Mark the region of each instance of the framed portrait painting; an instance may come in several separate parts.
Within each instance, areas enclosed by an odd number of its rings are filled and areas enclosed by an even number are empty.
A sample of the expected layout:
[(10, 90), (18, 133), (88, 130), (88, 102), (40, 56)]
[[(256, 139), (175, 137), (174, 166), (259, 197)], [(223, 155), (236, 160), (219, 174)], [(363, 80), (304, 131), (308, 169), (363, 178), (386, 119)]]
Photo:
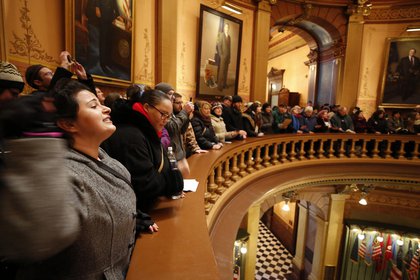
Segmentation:
[(215, 10), (201, 4), (200, 9), (199, 47), (197, 63), (197, 87), (196, 89), (198, 98), (213, 98), (219, 96), (231, 95), (236, 95), (238, 90), (238, 84), (242, 29), (242, 21), (238, 19)]
[(385, 69), (383, 69), (382, 85), (381, 92), (380, 103), (383, 107), (404, 108), (410, 108), (420, 104), (420, 60), (417, 51), (420, 51), (420, 37), (411, 37), (409, 38), (387, 38), (387, 44), (385, 62)]
[(133, 39), (133, 0), (67, 0), (66, 5), (67, 14), (66, 26), (67, 30), (66, 43), (68, 50), (73, 54), (73, 58), (84, 66), (87, 72), (95, 77), (96, 81), (105, 83), (126, 85), (132, 81)]

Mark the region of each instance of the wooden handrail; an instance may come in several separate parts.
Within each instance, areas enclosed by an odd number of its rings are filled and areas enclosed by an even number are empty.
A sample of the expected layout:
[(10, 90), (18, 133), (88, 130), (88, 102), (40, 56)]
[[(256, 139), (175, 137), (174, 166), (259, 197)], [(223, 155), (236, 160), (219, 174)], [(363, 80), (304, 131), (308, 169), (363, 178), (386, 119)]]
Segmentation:
[(225, 145), (221, 150), (195, 155), (188, 159), (191, 171), (191, 178), (195, 178), (199, 183), (197, 193), (188, 193), (186, 198), (179, 200), (161, 200), (156, 208), (151, 214), (160, 227), (160, 231), (152, 235), (142, 235), (137, 241), (126, 279), (228, 279), (226, 275), (219, 275), (220, 270), (216, 263), (209, 235), (209, 230), (229, 200), (227, 196), (233, 196), (238, 185), (257, 174), (264, 174), (264, 169), (271, 170), (291, 166), (300, 166), (308, 164), (343, 161), (351, 163), (361, 161), (373, 164), (388, 162), (420, 165), (419, 154), (420, 137), (405, 135), (340, 134), (288, 135), (283, 134), (243, 140)]

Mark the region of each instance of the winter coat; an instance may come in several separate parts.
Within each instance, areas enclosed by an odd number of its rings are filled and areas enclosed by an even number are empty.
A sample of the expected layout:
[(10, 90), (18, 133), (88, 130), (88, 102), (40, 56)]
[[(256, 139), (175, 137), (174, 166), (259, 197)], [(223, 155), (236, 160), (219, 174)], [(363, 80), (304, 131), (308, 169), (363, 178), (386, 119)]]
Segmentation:
[(225, 123), (224, 122), (222, 117), (218, 117), (214, 115), (211, 115), (211, 120), (214, 131), (220, 142), (221, 140), (222, 139), (227, 140), (231, 140), (235, 138), (237, 135), (238, 134), (234, 131), (227, 132)]
[(219, 141), (215, 134), (214, 130), (211, 124), (207, 127), (204, 123), (200, 118), (196, 116), (192, 118), (191, 123), (192, 124), (197, 142), (201, 149), (207, 150), (212, 149), (213, 145), (217, 144)]
[(176, 160), (180, 160), (186, 157), (186, 153), (184, 147), (182, 139), (182, 134), (184, 134), (188, 128), (189, 120), (188, 114), (182, 109), (177, 115), (172, 114), (165, 127), (168, 131), (171, 142), (170, 146), (171, 145), (175, 154)]
[(131, 180), (137, 199), (137, 208), (144, 212), (148, 212), (152, 208), (154, 203), (159, 196), (165, 196), (169, 197), (182, 191), (183, 187), (183, 180), (180, 172), (171, 170), (166, 152), (162, 147), (160, 139), (152, 126), (146, 117), (140, 113), (133, 110), (128, 103), (116, 106), (115, 111), (124, 111), (125, 113), (119, 112), (120, 116), (126, 116), (126, 118), (120, 118), (121, 122), (116, 124), (116, 132), (101, 145), (109, 155), (122, 163), (127, 168), (131, 175)]

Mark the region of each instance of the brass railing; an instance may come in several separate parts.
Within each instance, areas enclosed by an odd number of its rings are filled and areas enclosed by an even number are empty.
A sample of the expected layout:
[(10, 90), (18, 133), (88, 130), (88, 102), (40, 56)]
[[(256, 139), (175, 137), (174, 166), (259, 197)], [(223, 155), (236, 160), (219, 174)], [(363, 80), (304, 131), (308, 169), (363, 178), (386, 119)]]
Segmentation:
[(342, 158), (353, 159), (365, 158), (391, 160), (419, 160), (419, 153), (420, 136), (360, 134), (314, 134), (312, 135), (278, 135), (260, 139), (256, 142), (247, 142), (224, 154), (213, 164), (208, 175), (207, 188), (205, 195), (205, 213), (210, 215), (214, 205), (234, 183), (256, 171), (275, 165), (285, 165), (298, 161), (312, 161), (318, 159), (338, 159)]

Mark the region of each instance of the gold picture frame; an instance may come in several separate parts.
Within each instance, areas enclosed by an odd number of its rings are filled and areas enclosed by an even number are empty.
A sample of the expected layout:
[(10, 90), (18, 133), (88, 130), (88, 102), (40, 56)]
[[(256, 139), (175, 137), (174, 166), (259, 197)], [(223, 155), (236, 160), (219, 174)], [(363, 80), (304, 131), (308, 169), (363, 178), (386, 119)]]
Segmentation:
[(197, 81), (196, 90), (198, 98), (219, 98), (226, 95), (234, 96), (238, 94), (238, 88), (242, 33), (242, 20), (233, 17), (201, 4), (200, 9), (199, 42), (198, 56), (196, 70)]
[[(415, 108), (420, 102), (420, 60), (416, 52), (420, 50), (420, 37), (406, 37), (404, 38), (387, 38), (384, 65), (379, 103), (383, 108)], [(413, 48), (415, 51), (413, 59), (410, 58), (409, 53)]]
[(92, 75), (97, 83), (102, 84), (106, 84), (125, 87), (132, 83), (134, 75), (133, 63), (134, 59), (134, 13), (134, 0), (117, 0), (113, 1), (103, 0), (99, 1), (85, 0), (66, 0), (65, 11), (66, 9), (66, 48), (72, 55), (74, 59), (83, 65), (88, 73)]

